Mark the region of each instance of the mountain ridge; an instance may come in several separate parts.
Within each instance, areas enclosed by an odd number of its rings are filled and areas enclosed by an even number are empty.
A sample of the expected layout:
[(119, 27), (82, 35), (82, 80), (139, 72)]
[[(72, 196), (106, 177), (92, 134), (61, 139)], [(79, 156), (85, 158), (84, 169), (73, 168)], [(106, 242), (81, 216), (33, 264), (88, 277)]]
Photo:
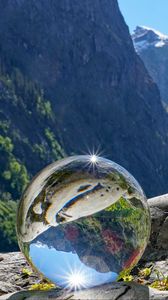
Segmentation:
[(168, 36), (163, 34), (160, 32), (152, 28), (145, 26), (137, 26), (134, 31), (132, 35), (132, 37), (136, 51), (139, 52), (143, 49), (150, 47), (155, 47), (159, 48), (164, 46), (167, 45), (168, 47)]
[(134, 46), (137, 52), (140, 56), (144, 63), (149, 73), (153, 79), (157, 84), (160, 90), (160, 92), (163, 103), (167, 111), (168, 97), (168, 36), (165, 35), (154, 29), (150, 28), (144, 26), (144, 27), (137, 26), (132, 36), (133, 42), (134, 42)]

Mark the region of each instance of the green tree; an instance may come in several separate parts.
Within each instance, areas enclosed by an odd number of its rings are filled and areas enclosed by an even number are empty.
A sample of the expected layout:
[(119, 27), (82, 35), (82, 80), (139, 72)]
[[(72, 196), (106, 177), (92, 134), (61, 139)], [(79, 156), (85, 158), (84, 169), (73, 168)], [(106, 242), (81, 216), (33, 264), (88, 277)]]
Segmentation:
[(57, 141), (53, 132), (48, 128), (46, 128), (45, 131), (45, 135), (52, 150), (52, 154), (53, 160), (57, 160), (62, 158), (66, 155), (65, 154), (63, 150)]
[(13, 146), (12, 141), (9, 137), (3, 137), (1, 134), (0, 136), (0, 150), (3, 150), (9, 153), (13, 151), (14, 144)]

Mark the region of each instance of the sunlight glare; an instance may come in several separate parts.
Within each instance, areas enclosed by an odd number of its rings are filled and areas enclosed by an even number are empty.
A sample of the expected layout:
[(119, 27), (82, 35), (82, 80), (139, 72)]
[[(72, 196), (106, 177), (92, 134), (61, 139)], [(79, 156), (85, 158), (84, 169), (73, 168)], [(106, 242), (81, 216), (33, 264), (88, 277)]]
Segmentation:
[(97, 162), (97, 157), (94, 153), (92, 156), (91, 154), (90, 160), (92, 164), (93, 162), (93, 164)]
[(83, 273), (81, 272), (79, 272), (75, 271), (75, 272), (68, 275), (67, 280), (68, 286), (70, 289), (74, 289), (77, 290), (83, 288), (81, 287), (85, 287), (86, 281), (86, 279)]

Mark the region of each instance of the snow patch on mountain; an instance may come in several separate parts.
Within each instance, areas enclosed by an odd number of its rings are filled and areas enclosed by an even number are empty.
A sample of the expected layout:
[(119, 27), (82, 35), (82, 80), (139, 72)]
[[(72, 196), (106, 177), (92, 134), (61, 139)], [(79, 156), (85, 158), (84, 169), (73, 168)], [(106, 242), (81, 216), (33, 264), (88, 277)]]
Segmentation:
[(155, 46), (156, 47), (163, 47), (166, 43), (164, 41), (160, 41), (156, 43)]
[(160, 32), (152, 28), (144, 26), (137, 26), (132, 35), (133, 42), (135, 47), (136, 51), (139, 52), (149, 47), (155, 47), (157, 48), (162, 47), (166, 45), (168, 45), (168, 36), (163, 34)]

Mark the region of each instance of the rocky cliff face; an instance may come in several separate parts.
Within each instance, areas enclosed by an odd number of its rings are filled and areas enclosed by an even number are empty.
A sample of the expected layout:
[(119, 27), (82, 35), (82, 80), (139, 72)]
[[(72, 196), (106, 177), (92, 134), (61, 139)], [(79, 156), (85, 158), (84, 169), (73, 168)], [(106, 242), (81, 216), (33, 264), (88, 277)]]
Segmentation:
[[(50, 99), (53, 107), (54, 119), (58, 121), (52, 124), (54, 133), (68, 154), (79, 153), (98, 148), (103, 151), (104, 155), (126, 167), (140, 182), (148, 195), (152, 195), (165, 192), (167, 188), (167, 172), (165, 164), (168, 158), (168, 145), (167, 134), (168, 122), (161, 103), (158, 88), (148, 74), (143, 64), (135, 52), (127, 27), (119, 10), (117, 0), (89, 0), (81, 1), (75, 0), (49, 1), (41, 0), (9, 0), (0, 2), (0, 54), (9, 61), (12, 66), (19, 69), (25, 76), (38, 83), (43, 90), (46, 97)], [(33, 122), (31, 130), (36, 126)]]
[(156, 30), (150, 28), (137, 26), (132, 36), (135, 48), (137, 52), (140, 56), (144, 63), (147, 69), (154, 80), (157, 84), (160, 90), (162, 100), (167, 106), (168, 102), (168, 36), (164, 35)]

